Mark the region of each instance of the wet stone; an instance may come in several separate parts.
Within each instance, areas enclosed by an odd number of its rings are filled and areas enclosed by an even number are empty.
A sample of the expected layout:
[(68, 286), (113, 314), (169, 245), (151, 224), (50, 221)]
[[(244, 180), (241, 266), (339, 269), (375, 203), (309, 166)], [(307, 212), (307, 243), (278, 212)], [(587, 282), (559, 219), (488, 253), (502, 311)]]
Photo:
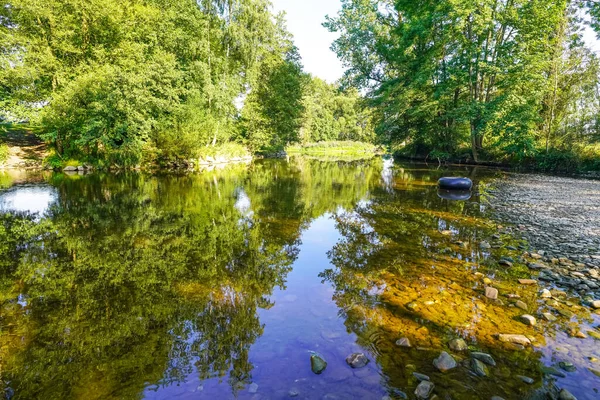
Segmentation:
[(408, 338), (402, 338), (398, 340), (397, 339), (396, 344), (397, 346), (410, 348), (411, 347), (412, 347), (410, 342)]
[(526, 314), (527, 315), (522, 315), (520, 318), (521, 322), (522, 322), (527, 325), (531, 326), (535, 326), (536, 322), (536, 320), (533, 316)]
[(259, 386), (255, 383), (253, 383), (249, 385), (248, 392), (252, 394), (257, 393)]
[(432, 393), (434, 388), (434, 384), (428, 381), (421, 381), (421, 382), (417, 387), (414, 393), (416, 394), (417, 399), (424, 400), (429, 399)]
[(533, 384), (535, 380), (529, 377), (518, 375), (517, 377), (522, 381), (525, 383), (529, 384)]
[(533, 285), (537, 284), (537, 281), (532, 279), (519, 279), (519, 283), (523, 285)]
[(567, 390), (566, 389), (562, 389), (559, 394), (559, 400), (577, 400), (577, 398)]
[(473, 352), (472, 351), (471, 356), (472, 357), (487, 364), (491, 366), (496, 366), (496, 362), (492, 356), (486, 353), (478, 352)]
[(551, 298), (552, 296), (551, 292), (547, 289), (543, 289), (540, 294), (540, 297), (545, 299), (547, 298)]
[(472, 358), (471, 361), (471, 369), (476, 375), (481, 377), (485, 377), (489, 375), (488, 369), (486, 365), (478, 359)]
[(446, 352), (442, 352), (439, 357), (434, 360), (433, 362), (434, 366), (442, 372), (445, 372), (456, 367), (457, 365), (456, 361), (454, 359), (451, 355)]
[(351, 366), (353, 368), (361, 368), (365, 366), (369, 363), (369, 359), (366, 357), (364, 353), (356, 353), (349, 355), (346, 359), (347, 364)]
[(320, 374), (326, 369), (327, 365), (327, 363), (324, 358), (319, 355), (315, 353), (313, 353), (310, 358), (311, 364), (311, 368), (312, 372), (316, 374)]
[(561, 368), (567, 372), (576, 372), (577, 369), (572, 363), (568, 362), (560, 362), (559, 364), (560, 368)]
[(498, 298), (498, 289), (491, 287), (486, 287), (485, 292), (485, 296), (490, 299), (495, 300)]
[(527, 304), (520, 300), (517, 300), (515, 303), (515, 305), (516, 307), (526, 311), (528, 310), (528, 308)]
[(556, 369), (556, 368), (544, 366), (541, 369), (544, 374), (554, 376), (563, 378), (567, 376), (562, 372)]
[(498, 339), (502, 342), (517, 344), (519, 345), (526, 346), (531, 344), (531, 342), (528, 338), (523, 335), (509, 334), (499, 334)]
[(418, 373), (419, 372), (413, 372), (413, 375), (417, 380), (422, 381), (430, 381), (430, 377), (426, 375)]
[(452, 339), (449, 343), (449, 348), (454, 351), (460, 352), (462, 351), (466, 351), (468, 348), (467, 343), (461, 338), (454, 338), (456, 339)]

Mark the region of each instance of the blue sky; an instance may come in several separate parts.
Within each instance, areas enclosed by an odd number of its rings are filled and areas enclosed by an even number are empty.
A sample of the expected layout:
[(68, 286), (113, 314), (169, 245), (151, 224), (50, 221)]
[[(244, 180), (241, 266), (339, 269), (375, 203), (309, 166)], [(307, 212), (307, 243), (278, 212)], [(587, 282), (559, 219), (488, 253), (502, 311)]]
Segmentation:
[(276, 11), (285, 11), (287, 15), (288, 30), (294, 35), (294, 41), (300, 52), (305, 70), (310, 73), (332, 83), (341, 77), (343, 73), (343, 68), (336, 56), (330, 49), (331, 43), (336, 39), (336, 35), (328, 32), (321, 24), (325, 21), (325, 15), (335, 16), (341, 5), (340, 0), (272, 0)]

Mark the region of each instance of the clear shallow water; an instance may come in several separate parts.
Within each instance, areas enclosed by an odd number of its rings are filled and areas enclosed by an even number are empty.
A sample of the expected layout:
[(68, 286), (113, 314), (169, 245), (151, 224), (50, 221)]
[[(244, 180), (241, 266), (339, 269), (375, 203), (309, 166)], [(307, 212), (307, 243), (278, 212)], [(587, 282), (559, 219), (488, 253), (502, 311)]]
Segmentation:
[[(517, 278), (531, 277), (527, 268), (518, 262), (510, 270), (497, 264), (500, 255), (518, 258), (522, 251), (506, 250), (507, 245), (523, 245), (487, 217), (485, 195), (476, 190), (469, 201), (453, 202), (440, 198), (435, 185), (441, 175), (468, 175), (482, 188), (503, 174), (488, 170), (441, 170), (419, 165), (396, 165), (384, 160), (341, 163), (297, 159), (286, 161), (258, 161), (251, 165), (184, 176), (143, 174), (68, 176), (60, 174), (44, 177), (35, 189), (53, 196), (36, 196), (32, 211), (43, 211), (43, 217), (19, 224), (10, 219), (9, 211), (23, 211), (23, 203), (6, 200), (30, 195), (32, 186), (11, 186), (0, 193), (4, 222), (0, 285), (0, 372), (7, 398), (71, 399), (142, 398), (161, 399), (283, 399), (292, 397), (310, 399), (364, 399), (401, 398), (400, 390), (411, 398), (418, 383), (411, 372), (429, 374), (439, 398), (486, 399), (496, 394), (510, 400), (525, 398), (533, 391), (555, 383), (583, 399), (599, 398), (600, 379), (588, 369), (600, 369), (590, 357), (600, 358), (600, 343), (591, 337), (576, 340), (566, 333), (569, 329), (594, 330), (600, 319), (574, 297), (557, 297), (552, 302), (541, 300), (538, 287), (518, 285)], [(471, 373), (469, 352), (449, 351), (449, 340), (464, 337), (471, 349), (491, 353), (497, 363), (484, 378)], [(518, 294), (533, 315), (550, 310), (558, 319), (552, 323), (539, 319), (536, 327), (527, 327), (517, 319), (525, 311), (515, 308), (505, 294)], [(443, 350), (453, 354), (460, 366), (444, 374), (436, 370), (431, 361)], [(536, 346), (522, 349), (498, 341), (497, 333), (526, 334)], [(578, 370), (557, 378), (543, 373), (543, 367), (571, 361)], [(371, 361), (365, 368), (352, 370), (344, 360), (353, 352), (363, 352)], [(310, 350), (320, 353), (329, 364), (320, 376), (310, 371)], [(486, 277), (501, 291), (501, 303), (487, 300), (482, 293)], [(414, 347), (404, 348), (394, 344), (399, 338), (408, 337)], [(481, 240), (492, 242), (492, 250), (480, 250)], [(534, 384), (525, 384), (518, 375), (532, 377)]]

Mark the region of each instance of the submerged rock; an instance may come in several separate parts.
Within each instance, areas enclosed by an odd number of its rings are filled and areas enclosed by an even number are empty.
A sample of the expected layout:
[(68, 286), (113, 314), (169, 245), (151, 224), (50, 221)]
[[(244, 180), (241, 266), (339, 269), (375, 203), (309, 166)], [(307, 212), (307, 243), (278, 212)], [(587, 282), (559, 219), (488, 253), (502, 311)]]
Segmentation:
[(432, 393), (434, 388), (434, 384), (429, 381), (421, 381), (421, 382), (417, 387), (414, 393), (416, 394), (417, 399), (424, 400), (429, 399)]
[(536, 318), (532, 316), (527, 314), (521, 316), (520, 319), (524, 324), (531, 326), (535, 326), (536, 322)]
[(402, 338), (396, 341), (396, 345), (402, 347), (408, 347), (408, 348), (412, 347), (410, 342), (408, 338)]
[(312, 372), (316, 374), (320, 374), (326, 369), (327, 365), (327, 363), (323, 357), (316, 353), (312, 353), (310, 358), (311, 364), (311, 368)]
[(495, 300), (498, 298), (498, 289), (491, 287), (486, 287), (485, 292), (485, 296), (490, 299)]
[(349, 355), (346, 359), (347, 364), (351, 366), (353, 368), (361, 368), (365, 366), (369, 363), (369, 359), (366, 357), (364, 353), (356, 353)]
[(460, 338), (454, 338), (456, 339), (452, 339), (449, 343), (449, 348), (454, 351), (466, 351), (468, 348), (467, 344), (464, 339)]
[(533, 379), (529, 377), (518, 375), (517, 377), (522, 381), (528, 384), (533, 384), (535, 382), (534, 379)]
[(562, 369), (568, 372), (576, 372), (577, 369), (572, 363), (568, 362), (560, 362), (559, 365)]
[(496, 366), (496, 363), (492, 356), (486, 353), (478, 352), (472, 352), (471, 355), (472, 357), (485, 363), (491, 366)]
[(567, 390), (566, 389), (562, 389), (559, 394), (559, 400), (577, 400), (577, 398)]
[(456, 367), (457, 365), (456, 361), (454, 359), (451, 355), (446, 352), (442, 352), (439, 357), (434, 360), (433, 362), (434, 366), (442, 372), (445, 372)]
[(471, 361), (471, 368), (473, 372), (477, 375), (481, 377), (485, 377), (489, 374), (487, 366), (482, 362), (476, 358), (472, 358)]
[(252, 383), (249, 387), (248, 392), (252, 394), (257, 393), (258, 389), (258, 385), (256, 383)]
[(422, 381), (430, 381), (430, 377), (426, 375), (417, 372), (413, 372), (413, 375), (417, 380)]

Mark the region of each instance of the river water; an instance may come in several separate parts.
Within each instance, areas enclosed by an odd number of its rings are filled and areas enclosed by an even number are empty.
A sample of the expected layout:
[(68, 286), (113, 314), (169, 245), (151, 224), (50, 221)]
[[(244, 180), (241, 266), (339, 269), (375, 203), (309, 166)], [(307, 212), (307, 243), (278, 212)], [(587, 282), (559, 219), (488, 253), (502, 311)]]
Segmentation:
[[(580, 399), (600, 399), (600, 314), (582, 303), (580, 293), (564, 290), (552, 283), (521, 284), (518, 280), (537, 276), (527, 267), (529, 244), (492, 218), (487, 189), (507, 178), (500, 170), (405, 165), (382, 159), (351, 162), (326, 162), (304, 158), (287, 160), (267, 160), (192, 174), (38, 174), (11, 180), (11, 175), (0, 174), (0, 388), (8, 399), (39, 399), (414, 399), (419, 380), (413, 373), (425, 374), (435, 386), (431, 395), (441, 399), (541, 398), (564, 388)], [(450, 201), (435, 188), (439, 176), (470, 176), (477, 186), (469, 199)], [(445, 351), (456, 361), (456, 367), (442, 373), (433, 363)], [(345, 358), (360, 352), (370, 361), (363, 368), (351, 368)], [(501, 341), (499, 334), (522, 334), (530, 344), (522, 345)], [(313, 353), (328, 362), (321, 375), (310, 370)], [(495, 366), (472, 361), (478, 351), (493, 357)], [(486, 297), (486, 287), (499, 289), (498, 300)], [(522, 322), (523, 313), (536, 317), (535, 327)], [(545, 288), (553, 290), (549, 299), (540, 292)], [(456, 339), (464, 340), (465, 349), (457, 348)]]

